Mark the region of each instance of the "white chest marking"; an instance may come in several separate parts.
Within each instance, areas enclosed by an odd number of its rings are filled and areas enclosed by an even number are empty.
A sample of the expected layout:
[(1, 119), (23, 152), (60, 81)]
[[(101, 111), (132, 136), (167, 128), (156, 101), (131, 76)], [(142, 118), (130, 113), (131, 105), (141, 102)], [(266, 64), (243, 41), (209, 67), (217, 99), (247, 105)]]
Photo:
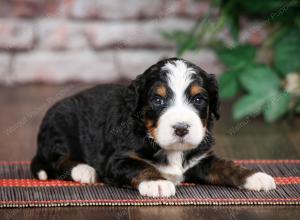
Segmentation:
[(184, 176), (183, 176), (186, 171), (194, 166), (199, 163), (199, 161), (206, 157), (207, 155), (208, 154), (204, 154), (198, 157), (194, 158), (192, 158), (184, 167), (183, 164), (183, 152), (181, 151), (173, 151), (167, 154), (168, 165), (160, 166), (156, 166), (156, 167), (161, 173), (165, 178), (177, 184), (182, 183), (180, 182), (184, 181)]
[(179, 184), (182, 180), (183, 182), (183, 175), (184, 171), (183, 166), (183, 153), (179, 151), (173, 151), (167, 154), (169, 155), (167, 155), (168, 165), (158, 166), (157, 167), (157, 168), (165, 178), (175, 183), (175, 184)]

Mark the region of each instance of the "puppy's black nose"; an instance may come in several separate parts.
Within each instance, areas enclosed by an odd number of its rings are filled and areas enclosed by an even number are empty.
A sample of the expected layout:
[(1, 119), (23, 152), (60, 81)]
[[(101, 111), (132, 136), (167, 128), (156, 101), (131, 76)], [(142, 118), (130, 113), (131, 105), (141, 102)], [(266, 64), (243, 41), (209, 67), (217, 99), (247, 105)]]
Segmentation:
[(189, 125), (185, 123), (179, 123), (173, 126), (174, 130), (174, 132), (177, 136), (182, 137), (183, 137), (188, 134), (189, 130), (188, 132)]

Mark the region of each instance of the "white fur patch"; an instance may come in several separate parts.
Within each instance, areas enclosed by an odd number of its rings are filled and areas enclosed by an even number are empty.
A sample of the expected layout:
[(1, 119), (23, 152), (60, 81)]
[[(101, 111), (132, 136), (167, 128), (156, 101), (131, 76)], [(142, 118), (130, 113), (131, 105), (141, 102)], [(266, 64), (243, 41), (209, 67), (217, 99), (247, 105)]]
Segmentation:
[[(205, 136), (205, 128), (202, 123), (196, 110), (188, 101), (185, 92), (188, 87), (192, 81), (192, 76), (195, 72), (192, 68), (188, 68), (184, 61), (179, 60), (174, 63), (168, 63), (162, 68), (168, 72), (168, 84), (172, 91), (174, 96), (170, 105), (166, 110), (160, 117), (158, 123), (156, 140), (159, 145), (163, 148), (169, 150), (188, 150), (197, 147)], [(174, 134), (174, 126), (179, 123), (183, 123), (188, 125), (188, 134), (183, 137), (179, 137)]]
[(258, 191), (262, 190), (266, 191), (271, 190), (276, 188), (276, 185), (274, 179), (269, 175), (265, 173), (261, 172), (258, 172), (252, 175), (247, 178), (245, 183), (242, 187), (249, 190), (253, 190)]
[(179, 184), (180, 183), (184, 180), (183, 176), (186, 171), (191, 168), (198, 164), (201, 160), (207, 157), (207, 153), (204, 154), (198, 157), (192, 158), (188, 163), (183, 166), (183, 152), (181, 151), (170, 151), (172, 152), (168, 152), (167, 158), (168, 162), (168, 165), (160, 166), (156, 166), (154, 165), (160, 172), (163, 176), (165, 178), (171, 181), (175, 184)]
[(94, 168), (86, 164), (79, 164), (73, 168), (71, 172), (71, 176), (74, 181), (82, 183), (95, 183), (96, 181), (96, 172)]
[(151, 197), (169, 197), (175, 195), (176, 189), (175, 190), (175, 186), (172, 182), (165, 180), (156, 180), (154, 181), (144, 181), (139, 184), (138, 189), (141, 195)]
[(37, 174), (39, 180), (47, 180), (48, 178), (48, 176), (45, 170), (40, 170)]
[(160, 172), (163, 176), (165, 178), (171, 181), (176, 184), (178, 184), (183, 181), (183, 176), (184, 170), (182, 165), (183, 163), (183, 153), (180, 151), (171, 151), (173, 152), (169, 152), (167, 156), (168, 164), (169, 165), (160, 166), (156, 166), (156, 167)]
[(185, 98), (184, 96), (184, 92), (188, 86), (189, 86), (192, 81), (192, 76), (195, 72), (192, 68), (188, 68), (185, 62), (180, 60), (176, 60), (178, 61), (175, 61), (175, 65), (171, 63), (167, 63), (163, 68), (163, 69), (168, 71), (168, 83), (173, 92), (175, 92), (175, 96), (176, 96), (175, 102), (183, 103), (181, 102), (183, 102)]

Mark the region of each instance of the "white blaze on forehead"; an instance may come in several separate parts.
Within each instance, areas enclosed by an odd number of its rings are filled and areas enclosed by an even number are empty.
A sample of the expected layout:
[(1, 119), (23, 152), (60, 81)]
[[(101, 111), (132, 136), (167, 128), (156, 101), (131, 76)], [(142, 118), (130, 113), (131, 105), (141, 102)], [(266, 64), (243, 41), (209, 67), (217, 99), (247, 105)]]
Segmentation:
[(174, 63), (167, 63), (163, 68), (163, 69), (168, 71), (168, 82), (169, 86), (174, 93), (175, 98), (174, 96), (175, 103), (182, 103), (184, 100), (184, 93), (187, 88), (190, 84), (192, 80), (192, 74), (196, 73), (195, 72), (193, 68), (188, 68), (185, 62), (180, 60), (176, 60), (178, 61), (174, 61)]

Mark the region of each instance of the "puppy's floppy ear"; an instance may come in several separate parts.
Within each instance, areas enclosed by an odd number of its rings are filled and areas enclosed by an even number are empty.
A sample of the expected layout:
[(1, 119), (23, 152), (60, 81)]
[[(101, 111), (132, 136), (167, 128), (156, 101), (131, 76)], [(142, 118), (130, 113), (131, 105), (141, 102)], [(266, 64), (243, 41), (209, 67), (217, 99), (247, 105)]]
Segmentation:
[(215, 119), (217, 119), (217, 121), (220, 117), (220, 104), (218, 88), (218, 83), (214, 74), (208, 74), (208, 83), (207, 87), (209, 95), (209, 110), (210, 114), (214, 115)]
[(147, 89), (151, 84), (159, 72), (160, 70), (159, 63), (161, 62), (159, 62), (155, 64), (146, 69), (143, 74), (137, 76), (135, 80), (132, 81), (128, 88), (128, 95), (126, 95), (126, 105), (136, 114), (142, 114), (143, 106), (147, 100), (147, 95), (149, 91)]
[(126, 96), (126, 105), (133, 111), (137, 111), (140, 104), (140, 100), (142, 96), (143, 90), (143, 89), (145, 86), (146, 79), (145, 74), (140, 74), (142, 75), (138, 75), (136, 79), (132, 81), (128, 88), (128, 92)]

